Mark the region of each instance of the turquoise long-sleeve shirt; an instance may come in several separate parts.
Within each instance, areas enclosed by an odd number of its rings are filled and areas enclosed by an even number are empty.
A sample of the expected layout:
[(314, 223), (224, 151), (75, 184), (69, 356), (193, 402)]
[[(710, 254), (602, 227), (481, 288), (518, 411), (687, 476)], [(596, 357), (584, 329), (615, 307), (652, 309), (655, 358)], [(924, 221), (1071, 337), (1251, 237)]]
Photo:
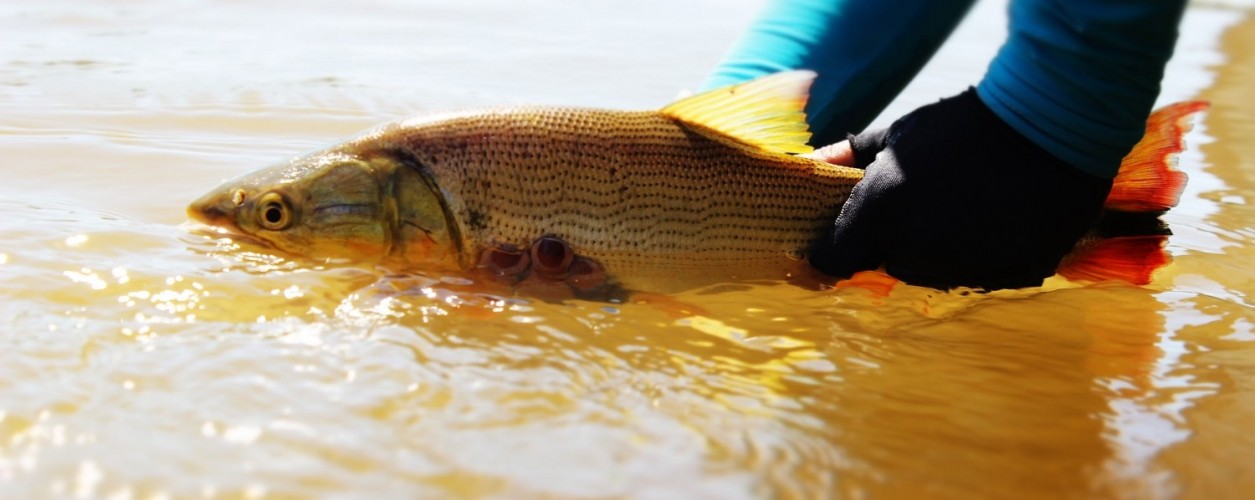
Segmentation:
[[(1145, 122), (1158, 95), (1165, 65), (1174, 48), (1185, 0), (1012, 0), (1009, 9), (1009, 35), (977, 86), (977, 95), (994, 113), (1021, 134), (1070, 165), (1098, 177), (1113, 178), (1121, 160), (1144, 133)], [(710, 89), (789, 69), (814, 69), (819, 75), (812, 89), (807, 111), (816, 146), (829, 144), (861, 130), (899, 93), (939, 48), (970, 7), (974, 0), (774, 0), (702, 86)]]

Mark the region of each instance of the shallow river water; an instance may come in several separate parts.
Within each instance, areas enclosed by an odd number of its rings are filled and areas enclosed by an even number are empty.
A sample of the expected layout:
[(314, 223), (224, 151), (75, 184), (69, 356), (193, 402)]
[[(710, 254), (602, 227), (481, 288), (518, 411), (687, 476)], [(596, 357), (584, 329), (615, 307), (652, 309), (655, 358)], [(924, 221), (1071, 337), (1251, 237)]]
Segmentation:
[[(1173, 262), (1146, 287), (1049, 281), (1043, 287), (979, 295), (898, 286), (886, 298), (859, 288), (813, 291), (781, 283), (737, 284), (684, 293), (663, 301), (616, 304), (483, 295), (457, 276), (393, 276), (365, 267), (318, 268), (248, 251), (190, 230), (183, 210), (188, 201), (229, 177), (338, 141), (374, 124), (415, 113), (506, 103), (551, 103), (623, 108), (655, 108), (699, 81), (761, 5), (753, 1), (529, 2), (313, 1), (286, 8), (236, 1), (17, 2), (0, 4), (0, 292), (0, 497), (703, 497), (984, 497), (1243, 498), (1255, 491), (1255, 146), (1255, 30), (1249, 3), (1192, 3), (1160, 100), (1209, 99), (1214, 107), (1198, 121), (1180, 165), (1192, 178), (1181, 207), (1171, 213)], [(947, 47), (877, 123), (959, 90), (978, 79), (1003, 34), (1003, 3), (980, 2)]]

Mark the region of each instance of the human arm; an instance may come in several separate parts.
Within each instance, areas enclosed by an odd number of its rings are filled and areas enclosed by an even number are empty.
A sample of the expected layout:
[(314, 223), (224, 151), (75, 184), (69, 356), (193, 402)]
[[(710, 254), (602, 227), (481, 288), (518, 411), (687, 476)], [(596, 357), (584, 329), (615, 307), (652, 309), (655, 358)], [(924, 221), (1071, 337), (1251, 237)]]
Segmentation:
[(707, 90), (790, 69), (811, 69), (818, 73), (806, 110), (814, 144), (829, 144), (844, 138), (847, 133), (862, 130), (913, 78), (953, 30), (974, 0), (776, 0), (771, 2), (708, 78), (702, 89)]
[(1095, 221), (1122, 156), (1140, 139), (1175, 39), (1182, 2), (1092, 2), (1087, 12), (1072, 12), (1071, 4), (1045, 8), (1057, 2), (1024, 0), (1012, 6), (1012, 33), (977, 90), (912, 112), (885, 131), (862, 134), (815, 153), (821, 158), (838, 163), (867, 167), (867, 174), (836, 220), (832, 232), (819, 240), (812, 252), (812, 264), (837, 277), (883, 264), (890, 273), (907, 281), (942, 288), (961, 285), (991, 288), (1031, 286), (1053, 273), (1060, 260)]
[[(962, 105), (930, 106), (907, 116), (926, 116), (929, 126), (907, 126), (913, 120), (899, 120), (897, 135), (881, 131), (855, 136), (855, 146), (838, 144), (817, 153), (836, 163), (872, 165), (830, 232), (818, 241), (810, 256), (815, 267), (838, 276), (883, 264), (893, 274), (916, 283), (942, 287), (963, 285), (999, 288), (1039, 284), (1095, 217), (1121, 158), (1139, 138), (1175, 40), (1184, 1), (1091, 1), (1021, 0), (1012, 3), (1010, 35), (975, 93), (952, 99)], [(821, 72), (808, 109), (818, 145), (834, 142), (847, 132), (858, 131), (910, 78), (948, 31), (930, 38), (892, 37), (899, 23), (909, 25), (913, 6), (884, 2), (881, 8), (894, 11), (885, 17), (857, 17), (848, 6), (877, 3), (852, 0), (825, 3), (776, 1), (711, 79), (710, 86), (761, 73), (806, 66)], [(807, 10), (828, 24), (805, 22), (799, 27), (787, 25), (791, 16)], [(912, 67), (910, 56), (894, 57), (895, 48), (919, 49), (924, 58)], [(933, 4), (958, 16), (963, 9), (943, 3)], [(836, 71), (837, 77), (824, 81), (825, 72)]]

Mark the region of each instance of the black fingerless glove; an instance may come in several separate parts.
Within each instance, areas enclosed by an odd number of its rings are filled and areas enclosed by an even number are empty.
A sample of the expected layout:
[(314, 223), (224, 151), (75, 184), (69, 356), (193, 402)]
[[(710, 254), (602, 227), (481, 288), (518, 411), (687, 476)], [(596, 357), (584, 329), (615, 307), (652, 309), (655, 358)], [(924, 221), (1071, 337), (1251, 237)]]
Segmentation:
[(1097, 178), (1065, 164), (1012, 129), (985, 106), (973, 90), (915, 110), (884, 130), (850, 137), (857, 165), (866, 168), (866, 175), (854, 189), (830, 232), (818, 240), (810, 252), (812, 266), (837, 277), (884, 265), (888, 273), (909, 283), (940, 288), (963, 286), (991, 289), (1035, 286), (1054, 273), (1060, 261), (1094, 222), (1111, 187), (1111, 180)]

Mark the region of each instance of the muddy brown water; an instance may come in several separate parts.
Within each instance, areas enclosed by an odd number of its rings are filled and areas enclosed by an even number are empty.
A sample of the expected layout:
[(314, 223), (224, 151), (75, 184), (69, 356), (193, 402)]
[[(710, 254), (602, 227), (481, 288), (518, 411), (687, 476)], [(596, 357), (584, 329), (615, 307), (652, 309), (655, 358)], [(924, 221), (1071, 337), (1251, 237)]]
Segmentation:
[[(459, 276), (388, 276), (371, 269), (302, 265), (189, 232), (184, 204), (221, 180), (342, 139), (373, 124), (415, 113), (495, 104), (541, 103), (649, 109), (694, 86), (759, 7), (759, 2), (413, 2), (304, 2), (299, 9), (241, 2), (135, 0), (81, 5), (20, 0), (0, 5), (0, 152), (0, 497), (76, 497), (704, 497), (986, 497), (1243, 498), (1255, 490), (1255, 196), (1255, 28), (1248, 3), (1195, 3), (1189, 8), (1161, 100), (1210, 99), (1214, 108), (1199, 120), (1180, 163), (1192, 178), (1181, 207), (1171, 213), (1173, 262), (1147, 287), (1050, 281), (1042, 288), (973, 295), (899, 286), (888, 298), (849, 288), (818, 292), (778, 283), (739, 284), (672, 297), (703, 312), (689, 315), (655, 304), (544, 301), (479, 295)], [(977, 80), (1003, 33), (1002, 3), (981, 2), (947, 47), (877, 123), (954, 92)]]

